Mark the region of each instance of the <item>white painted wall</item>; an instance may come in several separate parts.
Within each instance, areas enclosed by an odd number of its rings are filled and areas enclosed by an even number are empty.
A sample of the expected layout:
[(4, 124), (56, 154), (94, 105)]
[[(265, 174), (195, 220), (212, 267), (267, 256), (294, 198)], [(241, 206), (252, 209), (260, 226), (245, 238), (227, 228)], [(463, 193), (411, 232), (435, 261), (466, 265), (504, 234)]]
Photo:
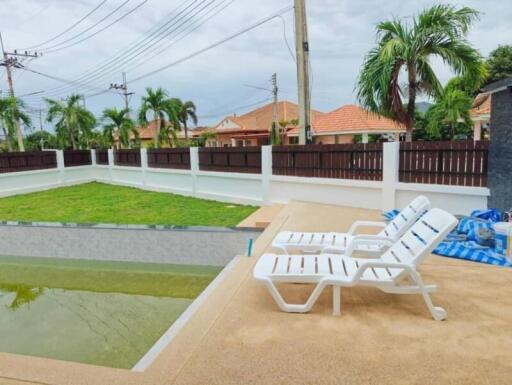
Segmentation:
[(0, 174), (0, 196), (7, 196), (85, 182), (96, 181), (191, 196), (228, 202), (261, 205), (275, 203), (285, 203), (295, 200), (386, 210), (396, 207), (401, 208), (419, 194), (427, 195), (434, 205), (456, 214), (469, 214), (471, 210), (487, 208), (487, 199), (490, 193), (488, 188), (402, 183), (398, 181), (398, 143), (385, 143), (384, 148), (384, 164), (383, 181), (344, 180), (325, 178), (311, 178), (288, 176), (272, 176), (271, 146), (263, 146), (262, 151), (262, 174), (253, 174), (199, 171), (197, 148), (191, 148), (191, 170), (176, 170), (147, 168), (147, 154), (141, 154), (142, 168), (113, 166), (113, 156), (109, 153), (110, 165), (98, 165), (64, 168), (61, 154), (57, 155), (58, 169)]

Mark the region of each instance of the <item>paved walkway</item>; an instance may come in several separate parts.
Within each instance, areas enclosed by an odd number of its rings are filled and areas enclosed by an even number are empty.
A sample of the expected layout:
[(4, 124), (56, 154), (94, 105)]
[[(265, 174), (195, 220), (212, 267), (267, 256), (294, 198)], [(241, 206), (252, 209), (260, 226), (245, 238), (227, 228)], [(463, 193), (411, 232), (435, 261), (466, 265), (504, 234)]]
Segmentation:
[[(204, 304), (199, 309), (174, 340), (144, 373), (139, 373), (38, 359), (0, 354), (0, 377), (21, 378), (53, 385), (109, 384), (187, 384), (380, 384), (510, 384), (512, 373), (512, 270), (432, 256), (419, 268), (426, 282), (439, 284), (440, 290), (433, 297), (434, 302), (448, 311), (448, 321), (433, 322), (420, 296), (389, 295), (370, 288), (345, 289), (342, 293), (342, 316), (331, 316), (331, 290), (326, 290), (310, 314), (287, 314), (279, 311), (265, 288), (252, 279), (251, 270), (257, 258), (242, 258)], [(357, 219), (379, 219), (380, 214), (375, 211), (302, 203), (292, 203), (283, 208), (255, 244), (255, 256), (269, 249), (274, 234), (281, 229), (326, 231), (334, 229), (345, 230)], [(283, 292), (289, 301), (303, 301), (309, 293), (307, 285), (286, 285)]]

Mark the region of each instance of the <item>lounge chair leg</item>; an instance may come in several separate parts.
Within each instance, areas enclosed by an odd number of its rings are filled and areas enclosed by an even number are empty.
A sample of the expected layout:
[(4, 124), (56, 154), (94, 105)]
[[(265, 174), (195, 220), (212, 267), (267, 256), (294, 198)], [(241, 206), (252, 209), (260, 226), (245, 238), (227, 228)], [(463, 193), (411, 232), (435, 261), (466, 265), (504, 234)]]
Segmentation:
[(433, 318), (437, 321), (441, 321), (447, 318), (447, 314), (446, 310), (441, 307), (434, 306), (430, 297), (428, 288), (423, 283), (421, 276), (416, 272), (411, 273), (411, 277), (416, 283), (418, 285), (420, 294), (422, 295), (427, 306)]
[(333, 316), (337, 316), (341, 315), (341, 290), (340, 286), (333, 285)]
[(278, 306), (281, 310), (286, 312), (303, 313), (309, 312), (323, 290), (326, 284), (322, 282), (317, 285), (306, 302), (307, 303), (301, 304), (289, 304), (285, 302), (283, 298), (272, 281), (268, 279), (264, 282)]

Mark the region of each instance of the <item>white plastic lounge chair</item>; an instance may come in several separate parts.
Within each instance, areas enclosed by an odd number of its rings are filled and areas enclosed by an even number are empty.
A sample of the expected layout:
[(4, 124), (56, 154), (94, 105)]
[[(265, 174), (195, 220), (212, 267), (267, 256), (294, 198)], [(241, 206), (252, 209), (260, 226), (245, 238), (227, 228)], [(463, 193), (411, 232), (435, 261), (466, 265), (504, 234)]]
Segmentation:
[[(452, 215), (440, 209), (434, 208), (413, 225), (405, 234), (377, 259), (354, 258), (350, 256), (356, 247), (355, 242), (370, 243), (375, 241), (369, 240), (356, 240), (349, 248), (346, 255), (335, 254), (307, 255), (288, 255), (264, 254), (258, 261), (253, 271), (254, 279), (264, 282), (281, 311), (307, 313), (312, 307), (325, 287), (333, 285), (333, 314), (340, 314), (340, 287), (349, 287), (358, 285), (373, 286), (387, 293), (406, 294), (421, 294), (435, 320), (444, 320), (447, 315), (444, 309), (433, 305), (429, 293), (436, 290), (436, 285), (424, 285), (420, 275), (416, 270), (416, 266), (436, 247), (457, 224), (457, 219)], [(275, 282), (316, 283), (316, 286), (305, 304), (287, 304), (275, 286)], [(411, 283), (404, 282), (407, 278)]]
[[(354, 222), (347, 233), (315, 233), (284, 231), (277, 234), (273, 241), (272, 246), (286, 254), (293, 250), (301, 251), (304, 253), (343, 253), (349, 246), (355, 237), (383, 241), (369, 244), (359, 243), (358, 251), (362, 251), (372, 254), (380, 254), (387, 240), (395, 241), (427, 211), (430, 207), (430, 201), (424, 196), (419, 195), (397, 215), (398, 216), (388, 223), (372, 221), (358, 221)], [(356, 235), (357, 229), (364, 226), (369, 227), (380, 227), (384, 229), (375, 235)]]

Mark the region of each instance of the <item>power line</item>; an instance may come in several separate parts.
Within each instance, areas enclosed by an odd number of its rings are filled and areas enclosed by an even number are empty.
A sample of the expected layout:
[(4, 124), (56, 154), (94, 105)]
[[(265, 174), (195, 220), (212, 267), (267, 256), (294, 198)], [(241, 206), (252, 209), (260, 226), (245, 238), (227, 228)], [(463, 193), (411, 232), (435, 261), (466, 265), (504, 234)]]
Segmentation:
[(67, 43), (78, 38), (95, 27), (103, 22), (119, 11), (121, 9), (129, 2), (132, 0), (126, 0), (118, 6), (113, 10), (96, 22), (92, 25), (88, 27), (84, 30), (76, 34), (69, 38), (54, 45), (47, 47), (43, 47), (41, 50), (46, 52)]
[(82, 83), (70, 80), (65, 79), (51, 75), (43, 73), (39, 71), (31, 69), (25, 66), (22, 68), (27, 71), (31, 72), (50, 79), (69, 84), (81, 86), (89, 88), (98, 90), (101, 89), (104, 93), (108, 92), (112, 92), (113, 91), (103, 89), (96, 87), (82, 84)]
[[(77, 41), (65, 46), (54, 49), (46, 50), (45, 53), (51, 53), (63, 50), (72, 47), (92, 38), (97, 35), (116, 24), (127, 17), (133, 13), (149, 1), (150, 0), (144, 0), (135, 7), (104, 27), (85, 37)], [(129, 1), (131, 0), (127, 0), (124, 4)]]
[[(178, 22), (191, 13), (196, 7), (189, 9), (200, 0), (193, 0), (190, 4), (186, 5), (181, 11), (177, 12), (181, 6), (176, 7), (170, 14), (166, 16), (172, 15), (174, 16), (160, 27), (150, 33), (140, 41), (134, 44), (134, 47), (130, 50), (139, 55), (145, 51), (150, 47), (154, 45), (153, 41), (167, 31)], [(92, 69), (85, 72), (76, 79), (83, 82), (96, 80), (100, 78), (105, 77), (110, 73), (117, 72), (123, 64), (132, 53), (126, 48), (107, 61), (102, 65), (97, 66)], [(60, 86), (55, 88), (47, 90), (46, 93), (55, 92), (63, 92), (65, 87)], [(163, 36), (168, 37), (174, 30), (170, 32)], [(207, 0), (203, 0), (199, 5), (200, 5)], [(146, 42), (148, 43), (146, 45), (142, 44)], [(188, 2), (186, 2), (182, 4), (184, 5)], [(192, 14), (191, 18), (195, 16)], [(148, 46), (149, 42), (152, 44)], [(173, 15), (176, 11), (177, 13)], [(182, 17), (181, 15), (185, 13)]]
[(232, 108), (228, 110), (225, 110), (225, 112), (198, 116), (198, 118), (203, 119), (209, 119), (217, 117), (225, 116), (231, 112), (236, 112), (236, 111), (252, 107), (266, 103), (272, 101), (272, 97), (268, 97), (266, 98), (253, 103), (239, 106)]
[(45, 45), (57, 39), (62, 36), (76, 27), (89, 17), (95, 12), (103, 6), (107, 1), (108, 0), (104, 0), (100, 3), (84, 16), (76, 22), (57, 35), (43, 42), (29, 47), (23, 48), (20, 50), (28, 50)]
[(293, 7), (289, 6), (284, 8), (276, 13), (257, 22), (248, 27), (245, 28), (236, 33), (229, 36), (217, 42), (184, 57), (138, 77), (131, 81), (134, 82), (144, 79), (169, 68), (182, 63), (210, 50), (219, 46), (264, 24), (276, 18), (282, 14), (291, 10)]

